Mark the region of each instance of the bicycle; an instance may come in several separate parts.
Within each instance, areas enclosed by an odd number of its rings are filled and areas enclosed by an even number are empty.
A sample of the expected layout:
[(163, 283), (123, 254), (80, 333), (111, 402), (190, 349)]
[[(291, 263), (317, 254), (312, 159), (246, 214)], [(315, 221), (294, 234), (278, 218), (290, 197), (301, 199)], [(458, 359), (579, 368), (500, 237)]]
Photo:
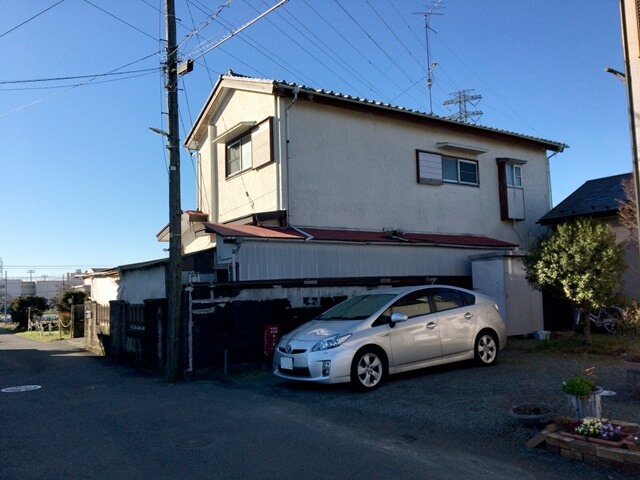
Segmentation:
[[(614, 306), (609, 307), (603, 307), (598, 309), (596, 313), (588, 312), (589, 320), (597, 327), (602, 328), (607, 332), (611, 334), (616, 334), (616, 324), (624, 318), (624, 312), (620, 307)], [(585, 311), (580, 310), (580, 316), (578, 320), (578, 325)]]

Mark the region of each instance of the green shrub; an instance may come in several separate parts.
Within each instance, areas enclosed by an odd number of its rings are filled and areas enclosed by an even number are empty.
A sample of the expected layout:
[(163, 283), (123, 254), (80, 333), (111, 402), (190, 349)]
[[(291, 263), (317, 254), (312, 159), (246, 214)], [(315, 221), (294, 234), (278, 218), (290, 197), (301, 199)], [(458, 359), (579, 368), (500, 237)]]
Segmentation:
[(596, 387), (593, 381), (589, 378), (585, 376), (581, 375), (577, 375), (562, 383), (561, 388), (563, 392), (569, 395), (583, 396), (587, 396), (592, 394)]

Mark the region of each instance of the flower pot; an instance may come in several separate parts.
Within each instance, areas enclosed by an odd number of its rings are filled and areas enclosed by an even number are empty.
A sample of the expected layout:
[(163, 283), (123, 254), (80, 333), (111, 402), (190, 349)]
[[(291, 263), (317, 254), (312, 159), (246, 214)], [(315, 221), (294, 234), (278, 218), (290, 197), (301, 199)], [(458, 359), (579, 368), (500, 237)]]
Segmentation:
[(531, 426), (535, 426), (543, 423), (547, 423), (553, 414), (553, 408), (550, 404), (533, 403), (514, 405), (510, 411), (510, 415), (525, 425)]
[(602, 417), (601, 410), (601, 398), (600, 396), (603, 390), (600, 386), (590, 395), (586, 396), (566, 395), (572, 410), (572, 417), (580, 419), (587, 417), (600, 418)]

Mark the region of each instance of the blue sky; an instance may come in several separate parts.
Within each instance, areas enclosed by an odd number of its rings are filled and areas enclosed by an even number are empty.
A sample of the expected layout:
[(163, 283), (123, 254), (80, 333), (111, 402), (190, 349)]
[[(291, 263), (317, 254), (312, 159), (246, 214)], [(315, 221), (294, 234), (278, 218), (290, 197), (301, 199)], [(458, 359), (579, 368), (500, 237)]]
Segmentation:
[[(168, 223), (168, 179), (164, 139), (148, 131), (148, 126), (166, 129), (165, 98), (161, 68), (164, 25), (162, 0), (0, 0), (0, 46), (3, 66), (0, 77), (0, 253), (9, 277), (29, 277), (27, 270), (35, 269), (34, 278), (59, 276), (76, 268), (107, 267), (165, 257), (167, 244), (157, 242), (155, 234)], [(551, 160), (551, 184), (555, 205), (587, 180), (632, 171), (625, 86), (604, 70), (607, 66), (623, 70), (618, 0), (445, 0), (431, 15), (430, 54), (434, 83), (430, 93), (434, 114), (445, 116), (454, 113), (442, 105), (454, 91), (471, 89), (483, 98), (474, 108), (483, 112), (478, 124), (566, 143), (571, 147)], [(277, 0), (176, 0), (181, 58), (197, 58), (194, 71), (182, 78), (180, 87), (181, 139), (185, 136), (218, 76), (229, 69), (246, 75), (290, 81), (428, 112), (430, 103), (426, 81), (427, 61), (424, 14), (435, 2), (407, 0), (292, 0), (212, 51), (200, 56), (207, 47), (275, 4)], [(181, 150), (182, 208), (195, 208), (195, 168), (186, 150)], [(85, 77), (52, 81), (40, 80), (65, 77)]]

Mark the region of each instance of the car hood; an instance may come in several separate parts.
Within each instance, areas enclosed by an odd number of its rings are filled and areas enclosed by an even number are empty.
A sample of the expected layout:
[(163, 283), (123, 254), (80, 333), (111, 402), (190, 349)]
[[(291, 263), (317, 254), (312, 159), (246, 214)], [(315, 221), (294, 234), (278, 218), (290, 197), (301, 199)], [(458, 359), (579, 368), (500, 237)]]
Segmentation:
[(289, 340), (292, 340), (308, 342), (317, 342), (323, 339), (337, 334), (350, 333), (361, 323), (361, 320), (350, 320), (346, 321), (314, 321), (306, 323), (292, 332), (287, 336)]

